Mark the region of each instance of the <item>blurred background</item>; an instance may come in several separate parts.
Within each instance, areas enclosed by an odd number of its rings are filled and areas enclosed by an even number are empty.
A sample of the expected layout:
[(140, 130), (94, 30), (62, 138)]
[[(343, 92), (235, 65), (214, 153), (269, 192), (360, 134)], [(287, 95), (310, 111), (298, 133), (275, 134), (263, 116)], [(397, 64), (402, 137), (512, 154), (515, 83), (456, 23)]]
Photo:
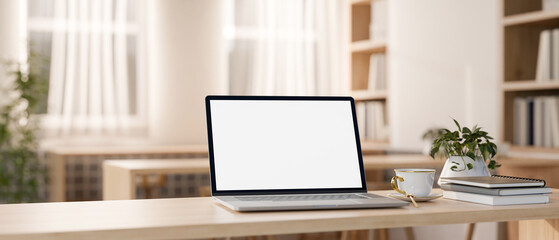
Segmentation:
[[(28, 189), (2, 202), (101, 200), (109, 183), (103, 183), (104, 160), (200, 158), (207, 157), (204, 97), (209, 94), (262, 95), (348, 95), (356, 98), (360, 132), (364, 146), (372, 152), (384, 154), (399, 153), (420, 154), (430, 140), (421, 138), (430, 128), (453, 128), (452, 118), (469, 127), (477, 124), (496, 138), (501, 154), (512, 152), (522, 156), (546, 153), (542, 158), (558, 159), (559, 140), (535, 141), (519, 119), (525, 119), (521, 106), (526, 99), (557, 98), (559, 87), (551, 69), (542, 59), (552, 59), (551, 49), (541, 46), (540, 34), (559, 25), (553, 1), (489, 0), (452, 1), (438, 0), (85, 0), (0, 0), (0, 115), (0, 145), (5, 182), (0, 193), (9, 195), (19, 189)], [(137, 188), (132, 191), (133, 198), (202, 196), (209, 181), (206, 173), (171, 173), (164, 176), (153, 174), (136, 176)], [(422, 226), (414, 229), (417, 239), (449, 239), (466, 235), (466, 225)], [(474, 239), (497, 239), (500, 235), (496, 223), (477, 224)], [(22, 159), (32, 177), (16, 175), (18, 166), (8, 166), (10, 159)], [(541, 132), (557, 128), (559, 120), (550, 116), (541, 127)], [(391, 229), (390, 239), (404, 239), (403, 230)], [(15, 188), (16, 179), (27, 184)]]

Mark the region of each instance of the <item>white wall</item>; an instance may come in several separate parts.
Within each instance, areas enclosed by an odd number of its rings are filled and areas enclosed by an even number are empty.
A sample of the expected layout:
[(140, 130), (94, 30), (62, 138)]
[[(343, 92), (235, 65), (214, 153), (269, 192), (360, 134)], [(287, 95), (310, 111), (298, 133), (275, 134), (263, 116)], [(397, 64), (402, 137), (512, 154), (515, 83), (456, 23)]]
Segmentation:
[(150, 127), (150, 138), (157, 144), (206, 144), (206, 129), (204, 97), (209, 94), (222, 94), (227, 93), (226, 69), (226, 50), (223, 35), (223, 1), (193, 0), (185, 1), (177, 0), (153, 0), (148, 2), (148, 68), (150, 79), (149, 95)]
[(422, 146), (421, 139), (422, 133), (428, 128), (437, 126), (454, 127), (451, 117), (455, 118), (463, 125), (472, 126), (477, 123), (495, 137), (499, 136), (498, 87), (499, 76), (498, 69), (498, 0), (451, 1), (443, 0), (390, 0), (389, 29), (389, 49), (390, 99), (391, 143), (394, 148), (420, 150)]
[[(477, 123), (495, 137), (500, 136), (499, 119), (498, 84), (500, 77), (498, 59), (499, 47), (498, 24), (499, 16), (497, 0), (450, 1), (446, 0), (389, 0), (389, 44), (390, 103), (389, 108), (390, 116), (391, 146), (398, 149), (420, 150), (422, 146), (421, 136), (425, 130), (431, 127), (440, 126), (449, 128), (454, 126), (450, 116), (456, 119), (463, 125), (472, 126)], [(464, 239), (466, 224), (454, 225), (415, 227), (416, 239)], [(496, 223), (479, 223), (473, 239), (496, 239), (497, 232)], [(399, 239), (397, 230), (391, 239)]]

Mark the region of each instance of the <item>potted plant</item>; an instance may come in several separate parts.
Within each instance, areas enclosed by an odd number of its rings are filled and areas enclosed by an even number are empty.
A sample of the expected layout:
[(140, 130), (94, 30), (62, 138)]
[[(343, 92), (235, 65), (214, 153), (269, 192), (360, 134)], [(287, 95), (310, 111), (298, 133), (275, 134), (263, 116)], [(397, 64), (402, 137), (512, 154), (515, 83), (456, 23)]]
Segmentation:
[[(430, 153), (433, 158), (438, 157), (442, 159), (446, 159), (446, 162), (441, 173), (441, 177), (456, 177), (479, 176), (490, 176), (489, 169), (494, 169), (501, 166), (494, 160), (497, 150), (497, 146), (490, 140), (494, 139), (486, 132), (481, 130), (481, 127), (475, 126), (471, 129), (466, 127), (462, 127), (454, 118), (453, 120), (459, 130), (453, 131), (444, 128), (444, 133), (434, 140)], [(440, 178), (438, 182), (440, 185)]]
[(12, 78), (0, 86), (0, 121), (0, 203), (36, 202), (40, 200), (39, 188), (45, 177), (45, 169), (37, 154), (38, 144), (36, 134), (38, 130), (36, 119), (32, 116), (45, 97), (47, 90), (47, 80), (43, 74), (38, 73), (41, 59), (34, 55), (30, 55), (28, 61), (24, 63), (8, 62), (6, 66)]

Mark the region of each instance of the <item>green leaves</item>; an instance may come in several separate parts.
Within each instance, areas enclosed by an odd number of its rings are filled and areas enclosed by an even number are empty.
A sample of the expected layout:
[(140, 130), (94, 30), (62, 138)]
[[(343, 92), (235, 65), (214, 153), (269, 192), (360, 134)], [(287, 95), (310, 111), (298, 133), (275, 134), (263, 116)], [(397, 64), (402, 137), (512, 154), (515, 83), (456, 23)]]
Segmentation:
[(466, 155), (467, 156), (474, 160), (476, 159), (476, 157), (474, 153), (475, 152), (469, 151), (471, 152), (467, 152)]
[[(457, 120), (453, 119), (458, 131), (451, 131), (447, 129), (444, 129), (444, 133), (434, 140), (430, 153), (431, 157), (435, 158), (437, 156), (447, 158), (450, 156), (467, 156), (474, 160), (478, 157), (482, 157), (484, 161), (488, 163), (488, 168), (493, 169), (500, 166), (493, 159), (497, 153), (497, 145), (490, 141), (494, 139), (486, 132), (481, 130), (482, 128), (476, 125), (472, 128), (465, 127), (461, 127)], [(457, 166), (452, 166), (451, 170), (456, 171), (460, 171)], [(473, 164), (467, 164), (466, 166), (468, 170), (473, 168)]]
[[(47, 86), (47, 80), (39, 74), (35, 74), (31, 69), (29, 72), (24, 71), (24, 64), (28, 64), (29, 68), (33, 68), (31, 61), (34, 59), (30, 55), (28, 63), (11, 63), (8, 67), (13, 70), (11, 73), (15, 80), (13, 86), (4, 90), (9, 92), (18, 93), (7, 105), (0, 109), (0, 203), (8, 203), (35, 202), (39, 200), (39, 184), (43, 182), (46, 170), (40, 161), (37, 152), (38, 145), (36, 135), (38, 128), (36, 122), (28, 117), (32, 114), (34, 108), (38, 106), (39, 102), (47, 102), (39, 100), (46, 96)], [(49, 74), (41, 74), (45, 77)], [(18, 106), (27, 106), (23, 108)], [(20, 124), (23, 122), (27, 124)]]
[(453, 118), (452, 118), (454, 122), (460, 131), (461, 127), (460, 124), (456, 121), (458, 120), (456, 120)]

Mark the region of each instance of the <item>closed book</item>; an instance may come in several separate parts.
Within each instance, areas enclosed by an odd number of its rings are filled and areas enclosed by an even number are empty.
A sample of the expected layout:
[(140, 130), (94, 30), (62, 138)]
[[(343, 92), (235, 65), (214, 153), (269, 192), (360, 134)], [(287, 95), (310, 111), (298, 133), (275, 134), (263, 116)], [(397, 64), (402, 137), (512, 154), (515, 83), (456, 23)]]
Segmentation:
[(559, 2), (556, 0), (542, 0), (542, 10), (551, 10), (559, 8)]
[(549, 203), (549, 196), (544, 194), (528, 195), (501, 196), (495, 196), (463, 192), (449, 191), (443, 191), (443, 197), (449, 199), (483, 204), (490, 205), (506, 205), (529, 204), (540, 204)]
[(379, 70), (378, 67), (378, 62), (379, 60), (377, 55), (376, 54), (372, 54), (370, 55), (369, 66), (368, 86), (368, 90), (371, 91), (376, 90), (378, 87), (379, 82), (378, 75)]
[(514, 99), (514, 116), (513, 120), (514, 126), (514, 144), (518, 145), (523, 146), (527, 145), (528, 141), (528, 118), (527, 116), (528, 112), (528, 108), (526, 99), (518, 97)]
[(553, 128), (552, 117), (551, 113), (553, 112), (554, 104), (554, 98), (552, 97), (542, 97), (543, 107), (543, 146), (549, 148), (553, 147), (552, 138), (553, 138), (552, 134)]
[(545, 186), (545, 181), (540, 179), (536, 179), (516, 177), (509, 176), (493, 175), (494, 176), (472, 177), (451, 177), (441, 178), (441, 183), (449, 183), (480, 187), (489, 188), (495, 188), (518, 187), (541, 187)]
[(356, 103), (356, 111), (357, 119), (358, 123), (359, 135), (361, 139), (365, 139), (366, 137), (366, 116), (367, 118), (366, 111), (366, 106), (364, 102), (358, 102), (360, 103)]
[(559, 148), (559, 97), (554, 97), (551, 106), (552, 104), (551, 113), (550, 111), (552, 127), (551, 125), (553, 147), (555, 148)]
[(371, 3), (371, 19), (369, 36), (371, 40), (385, 40), (386, 36), (387, 22), (387, 0), (376, 0)]
[(385, 140), (386, 136), (385, 131), (384, 110), (384, 107), (382, 103), (378, 102), (374, 102), (375, 106), (375, 118), (376, 138), (378, 140)]
[(528, 145), (534, 145), (534, 100), (533, 98), (528, 98), (527, 101), (527, 107), (528, 115), (527, 113), (528, 121), (527, 125), (528, 139)]
[(366, 102), (366, 119), (365, 117), (366, 124), (365, 122), (366, 127), (365, 138), (371, 140), (376, 140), (377, 136), (377, 131), (379, 131), (376, 127), (376, 122), (375, 124), (376, 118), (376, 109), (375, 111), (376, 106), (374, 102)]
[(536, 70), (536, 81), (549, 81), (551, 78), (551, 30), (543, 30), (540, 34), (539, 44), (538, 49), (538, 54)]
[(378, 59), (379, 58), (377, 66), (378, 72), (378, 79), (379, 83), (376, 88), (376, 90), (385, 90), (386, 88), (386, 56), (383, 54), (375, 54), (378, 55)]
[[(551, 47), (552, 51), (551, 56), (552, 54), (551, 61), (551, 66), (552, 64), (551, 71), (551, 78), (555, 81), (559, 81), (559, 29), (553, 29), (552, 32), (552, 45)], [(558, 2), (559, 2), (559, 1), (555, 0), (553, 1)]]
[(533, 134), (534, 142), (534, 146), (542, 147), (543, 146), (544, 136), (543, 137), (544, 129), (543, 127), (544, 123), (543, 119), (544, 111), (544, 103), (543, 98), (539, 97), (535, 97), (534, 100), (533, 122), (533, 128), (534, 126)]
[(551, 187), (530, 187), (508, 188), (486, 188), (471, 186), (455, 184), (444, 183), (439, 186), (446, 191), (452, 191), (472, 193), (488, 195), (499, 196), (523, 195), (538, 194), (544, 194), (551, 193)]

